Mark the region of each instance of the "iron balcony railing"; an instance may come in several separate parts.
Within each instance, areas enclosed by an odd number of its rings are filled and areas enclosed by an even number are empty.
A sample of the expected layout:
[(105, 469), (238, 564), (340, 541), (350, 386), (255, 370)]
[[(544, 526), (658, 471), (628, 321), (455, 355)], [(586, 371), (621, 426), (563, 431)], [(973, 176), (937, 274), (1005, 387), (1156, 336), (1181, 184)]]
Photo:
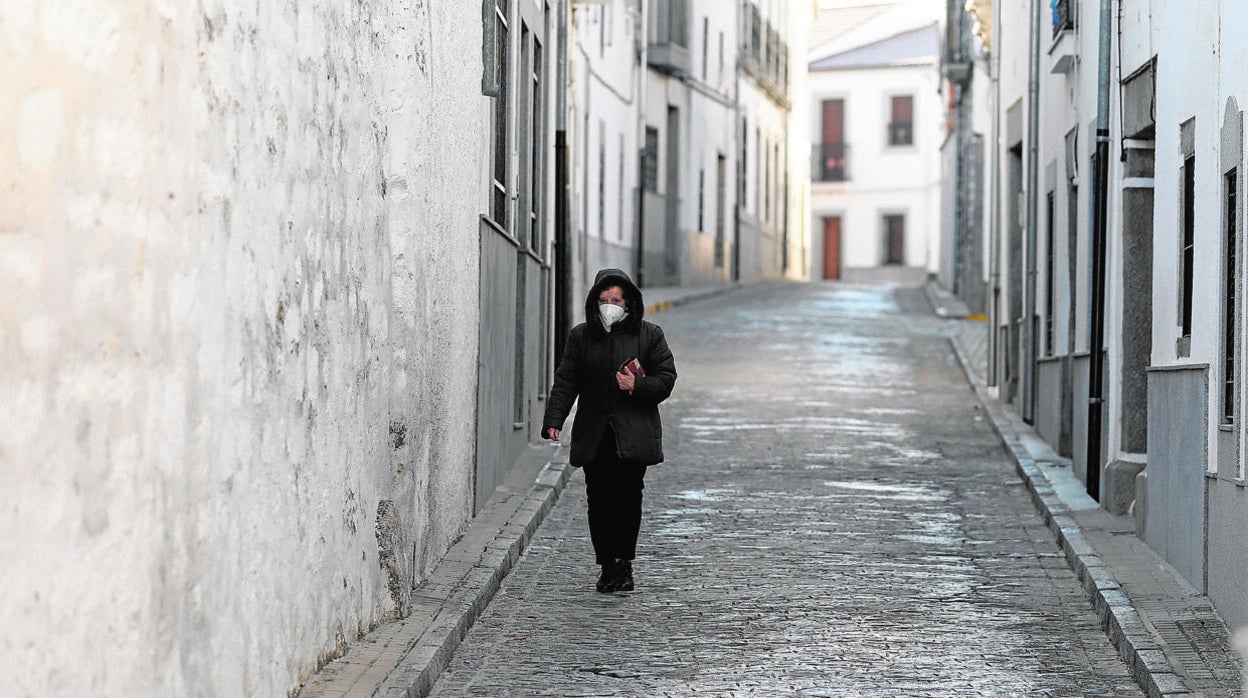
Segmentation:
[(815, 181), (824, 182), (842, 182), (848, 180), (847, 158), (848, 154), (848, 145), (844, 143), (819, 143), (812, 146), (812, 177)]
[(1073, 29), (1074, 25), (1074, 16), (1073, 5), (1076, 0), (1050, 0), (1052, 13), (1053, 29), (1053, 36), (1056, 37), (1063, 31), (1067, 29)]
[(889, 144), (894, 146), (913, 145), (913, 133), (912, 122), (892, 122), (888, 124), (888, 132)]

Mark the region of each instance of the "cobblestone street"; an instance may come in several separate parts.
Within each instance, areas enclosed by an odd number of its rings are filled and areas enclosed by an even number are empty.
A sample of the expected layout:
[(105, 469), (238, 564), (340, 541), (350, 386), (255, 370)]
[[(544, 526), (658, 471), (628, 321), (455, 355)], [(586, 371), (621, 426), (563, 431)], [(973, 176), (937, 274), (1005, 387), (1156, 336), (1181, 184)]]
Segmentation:
[(972, 394), (943, 332), (919, 289), (811, 283), (763, 285), (682, 306), (650, 318), (665, 328), (681, 377), (663, 411), (668, 462), (650, 469), (633, 594), (595, 594), (596, 571), (585, 520), (584, 480), (578, 472), (493, 601), (466, 638), (435, 687), (433, 695), (948, 695), (1140, 695), (1112, 647)]

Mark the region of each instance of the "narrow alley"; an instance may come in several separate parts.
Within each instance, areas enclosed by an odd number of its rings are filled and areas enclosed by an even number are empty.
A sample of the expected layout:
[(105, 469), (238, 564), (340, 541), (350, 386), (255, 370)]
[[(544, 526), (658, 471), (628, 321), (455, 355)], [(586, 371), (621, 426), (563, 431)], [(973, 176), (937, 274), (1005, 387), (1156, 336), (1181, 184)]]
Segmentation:
[(586, 528), (583, 480), (578, 472), (434, 688), (434, 695), (947, 695), (1139, 695), (1139, 690), (1103, 632), (1079, 584), (1043, 525), (968, 385), (944, 332), (919, 289), (880, 285), (772, 284), (737, 291), (663, 312), (652, 319), (666, 329), (680, 376), (675, 393), (663, 408), (668, 458), (649, 475), (634, 594), (595, 594), (595, 567)]

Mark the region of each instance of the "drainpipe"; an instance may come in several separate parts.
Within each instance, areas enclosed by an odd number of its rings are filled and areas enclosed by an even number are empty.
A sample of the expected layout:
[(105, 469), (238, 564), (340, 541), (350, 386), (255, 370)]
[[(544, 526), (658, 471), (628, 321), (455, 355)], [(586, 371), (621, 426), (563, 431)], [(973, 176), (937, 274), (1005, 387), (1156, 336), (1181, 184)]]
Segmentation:
[(1098, 68), (1098, 88), (1094, 182), (1094, 222), (1093, 235), (1092, 304), (1090, 322), (1090, 370), (1089, 381), (1086, 488), (1089, 495), (1098, 502), (1100, 493), (1101, 439), (1103, 414), (1104, 328), (1107, 245), (1107, 201), (1109, 140), (1110, 52), (1112, 20), (1110, 0), (1100, 0)]
[(1040, 106), (1039, 99), (1039, 81), (1041, 54), (1040, 32), (1043, 26), (1042, 11), (1045, 4), (1040, 0), (1033, 0), (1031, 23), (1031, 53), (1029, 87), (1029, 115), (1026, 228), (1026, 258), (1027, 262), (1025, 282), (1022, 335), (1023, 341), (1021, 361), (1022, 369), (1021, 414), (1025, 423), (1034, 424), (1035, 418), (1036, 328), (1035, 324), (1036, 284), (1037, 267), (1036, 263), (1038, 228), (1038, 150)]
[(635, 38), (634, 51), (636, 67), (635, 80), (637, 119), (638, 178), (637, 183), (635, 262), (635, 282), (640, 289), (645, 287), (644, 245), (645, 241), (645, 175), (647, 166), (645, 141), (647, 117), (646, 100), (646, 80), (648, 68), (647, 46), (648, 42), (648, 26), (644, 1), (634, 4), (634, 22)]
[(1000, 26), (1001, 3), (997, 1), (994, 5), (993, 31), (994, 35), (989, 58), (993, 114), (991, 127), (992, 141), (992, 173), (989, 181), (992, 188), (990, 195), (989, 253), (990, 273), (989, 296), (988, 351), (987, 385), (998, 386), (998, 326), (999, 318), (998, 301), (1000, 289), (999, 237), (1000, 233), (1000, 69), (1000, 51), (996, 43), (996, 34)]
[(555, 362), (559, 361), (563, 354), (564, 346), (570, 326), (570, 305), (569, 301), (571, 276), (569, 245), (569, 205), (570, 189), (566, 121), (567, 67), (568, 44), (567, 29), (569, 0), (559, 0), (557, 7), (557, 48), (555, 162), (555, 229), (554, 252), (555, 261), (554, 284), (554, 322)]

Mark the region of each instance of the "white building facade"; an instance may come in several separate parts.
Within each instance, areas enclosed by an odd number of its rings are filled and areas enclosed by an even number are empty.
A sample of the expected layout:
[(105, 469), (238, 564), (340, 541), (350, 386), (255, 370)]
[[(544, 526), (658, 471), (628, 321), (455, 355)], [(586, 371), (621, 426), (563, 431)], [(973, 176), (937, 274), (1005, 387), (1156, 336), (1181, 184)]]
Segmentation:
[(611, 267), (633, 272), (637, 266), (636, 241), (639, 233), (638, 204), (639, 163), (647, 80), (645, 60), (646, 29), (643, 0), (610, 0), (599, 3), (572, 3), (567, 119), (572, 168), (570, 183), (571, 230), (570, 243), (571, 284), (570, 303), (574, 324), (581, 319), (584, 298), (597, 270)]
[[(1232, 29), (1245, 11), (1237, 3), (1215, 2), (1197, 12), (1180, 4), (1157, 1), (1124, 2), (1103, 31), (1097, 3), (1062, 0), (1042, 9), (1036, 109), (1031, 106), (1028, 85), (1031, 64), (1030, 2), (975, 0), (971, 9), (991, 24), (976, 61), (992, 67), (994, 112), (984, 199), (990, 203), (991, 254), (984, 274), (989, 283), (992, 347), (988, 376), (1002, 398), (1013, 402), (1057, 453), (1071, 458), (1075, 472), (1105, 509), (1135, 515), (1138, 534), (1199, 591), (1206, 593), (1233, 628), (1248, 626), (1248, 507), (1244, 492), (1245, 422), (1245, 280), (1243, 104), (1248, 97), (1248, 40)], [(1098, 47), (1102, 31), (1111, 44), (1104, 238), (1095, 226)], [(1095, 394), (1098, 354), (1104, 389)], [(1027, 291), (1028, 272), (1034, 272), (1035, 293)], [(1096, 259), (1103, 253), (1105, 273), (1100, 276)], [(1100, 428), (1092, 413), (1100, 397)], [(1102, 302), (1097, 296), (1098, 278), (1105, 289)]]
[[(938, 74), (939, 28), (936, 18), (913, 12), (905, 2), (809, 53), (807, 132), (811, 141), (810, 176), (810, 223), (812, 234), (809, 276), (818, 279), (866, 279), (887, 278), (920, 281), (938, 270), (940, 215), (940, 147), (944, 136)], [(821, 21), (836, 22), (837, 11), (827, 11)]]
[(527, 444), (549, 374), (549, 272), (555, 11), (531, 0), (497, 3), (484, 18), (480, 3), (293, 5), (217, 2), (200, 7), (115, 0), (106, 2), (4, 4), (0, 104), (0, 139), (0, 389), (8, 400), (0, 414), (1, 568), (0, 649), (22, 669), (5, 690), (18, 695), (289, 695), (322, 663), (378, 624), (408, 615), (412, 595)]
[(790, 85), (801, 81), (804, 71), (795, 68), (790, 33), (811, 10), (808, 0), (775, 0), (765, 3), (706, 0), (651, 0), (647, 61), (650, 69), (646, 95), (644, 135), (641, 140), (644, 232), (639, 255), (644, 286), (700, 286), (801, 276), (800, 259), (805, 253), (807, 236), (801, 218), (792, 217), (791, 207), (802, 203), (797, 183), (803, 181), (805, 169), (794, 164)]

